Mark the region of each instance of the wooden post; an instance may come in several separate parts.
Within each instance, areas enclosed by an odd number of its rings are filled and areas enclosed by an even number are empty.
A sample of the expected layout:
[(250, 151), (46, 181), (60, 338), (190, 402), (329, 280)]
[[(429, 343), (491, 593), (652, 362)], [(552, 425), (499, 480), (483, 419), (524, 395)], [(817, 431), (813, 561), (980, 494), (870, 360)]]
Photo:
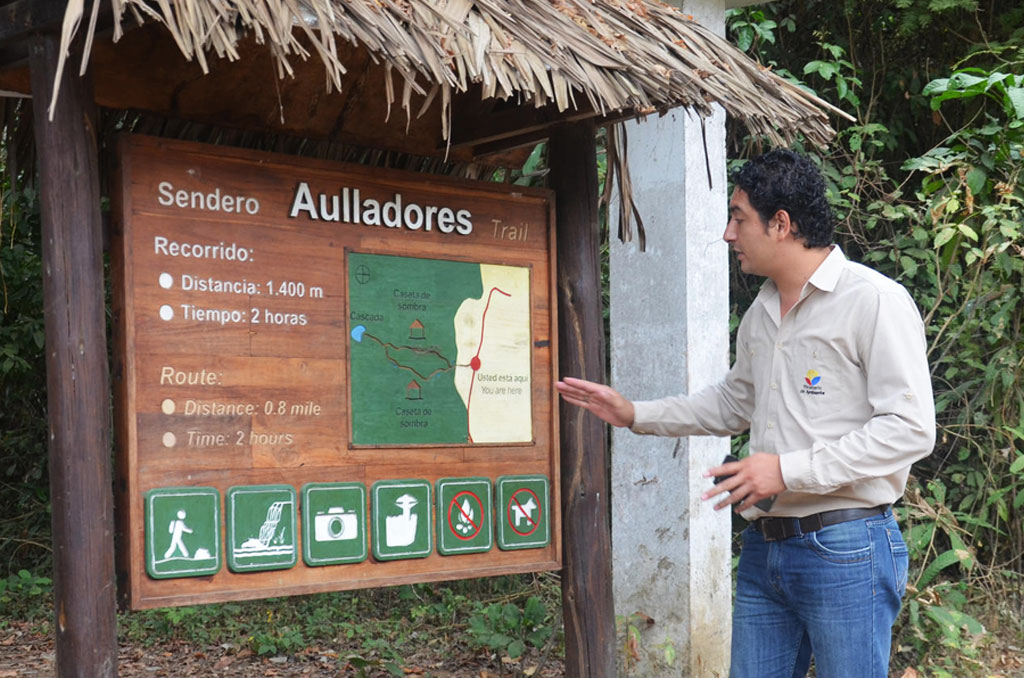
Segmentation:
[(59, 53), (59, 37), (52, 33), (33, 36), (29, 45), (36, 145), (39, 162), (43, 256), (49, 436), (49, 464), (54, 552), (54, 600), (57, 676), (101, 678), (117, 676), (117, 649), (112, 507), (110, 402), (105, 319), (101, 221), (95, 116), (90, 81), (77, 75), (78, 58), (69, 58), (53, 122), (47, 118)]
[[(611, 570), (610, 510), (606, 430), (603, 422), (581, 409), (564, 403), (560, 406), (563, 537), (564, 568), (562, 582), (566, 645), (566, 672), (568, 677), (610, 678), (615, 675), (615, 630)], [(605, 378), (604, 330), (602, 318), (597, 197), (598, 191), (594, 124), (586, 122), (558, 129), (549, 139), (549, 185), (556, 193), (557, 280), (559, 311), (559, 367), (561, 374), (603, 382)]]

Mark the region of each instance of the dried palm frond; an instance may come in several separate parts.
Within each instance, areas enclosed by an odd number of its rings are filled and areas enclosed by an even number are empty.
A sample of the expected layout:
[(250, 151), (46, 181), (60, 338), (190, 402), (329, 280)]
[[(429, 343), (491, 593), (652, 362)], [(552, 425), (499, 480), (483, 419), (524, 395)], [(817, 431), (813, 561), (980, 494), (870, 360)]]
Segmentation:
[[(125, 15), (159, 21), (167, 28), (184, 56), (208, 71), (210, 55), (236, 60), (238, 40), (248, 32), (273, 53), (281, 77), (292, 72), (291, 59), (311, 57), (307, 43), (325, 65), (329, 86), (340, 88), (346, 67), (337, 54), (339, 40), (359, 46), (387, 67), (388, 79), (395, 73), (404, 80), (401, 105), (410, 116), (410, 94), (440, 91), (444, 136), (448, 139), (451, 96), (479, 83), (484, 97), (515, 98), (539, 106), (554, 102), (561, 112), (585, 99), (598, 114), (621, 112), (643, 114), (683, 105), (706, 117), (714, 102), (745, 123), (753, 133), (786, 144), (799, 134), (822, 146), (834, 135), (825, 110), (846, 115), (774, 74), (676, 9), (655, 0), (112, 0), (115, 41), (122, 34)], [(84, 0), (69, 0), (61, 44), (69, 44), (85, 13)], [(90, 44), (96, 21), (89, 22), (86, 45)], [(388, 89), (390, 100), (395, 100), (393, 83)], [(93, 0), (92, 16), (102, 0)]]

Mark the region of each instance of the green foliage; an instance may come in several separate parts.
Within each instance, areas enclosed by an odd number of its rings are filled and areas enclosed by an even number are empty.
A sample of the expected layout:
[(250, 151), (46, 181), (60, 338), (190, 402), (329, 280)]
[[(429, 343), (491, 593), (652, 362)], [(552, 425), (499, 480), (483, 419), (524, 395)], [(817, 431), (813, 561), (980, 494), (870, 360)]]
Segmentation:
[(776, 44), (775, 31), (781, 27), (789, 32), (794, 32), (795, 26), (792, 17), (785, 17), (777, 20), (767, 17), (765, 11), (755, 8), (738, 8), (726, 10), (726, 19), (729, 31), (737, 47), (742, 51), (756, 53), (762, 43)]
[(842, 46), (825, 42), (821, 42), (820, 46), (824, 54), (823, 58), (810, 61), (804, 67), (803, 72), (805, 76), (813, 74), (821, 78), (835, 87), (835, 98), (840, 102), (846, 102), (856, 107), (861, 103), (856, 91), (862, 84), (856, 74), (856, 70), (853, 64), (845, 58), (846, 51)]
[(0, 629), (5, 625), (3, 620), (16, 618), (23, 619), (36, 619), (46, 615), (45, 605), (41, 605), (52, 595), (52, 582), (50, 578), (34, 574), (27, 570), (23, 569), (0, 580)]
[(0, 401), (3, 405), (0, 409), (0, 510), (5, 519), (0, 525), (0, 561), (13, 570), (25, 568), (31, 570), (49, 568), (49, 515), (46, 455), (46, 405), (43, 308), (38, 198), (33, 189), (11, 189), (5, 178), (0, 185)]
[[(443, 642), (453, 655), (464, 646), (491, 648), (510, 656), (518, 648), (497, 644), (496, 632), (533, 647), (557, 648), (555, 633), (561, 622), (547, 613), (560, 597), (557, 577), (550, 575), (497, 577), (440, 584), (426, 583), (387, 588), (276, 599), (158, 609), (120, 614), (119, 625), (122, 642), (148, 644), (178, 640), (198, 647), (218, 645), (250, 651), (257, 656), (336, 656), (343, 675), (401, 675), (404, 662), (425, 644)], [(491, 635), (479, 642), (472, 629), (475, 625)], [(39, 599), (36, 606), (44, 609), (48, 601)], [(500, 602), (482, 603), (497, 598)]]
[(290, 654), (305, 648), (306, 644), (301, 631), (293, 627), (286, 626), (267, 630), (259, 631), (249, 638), (252, 649), (259, 655), (267, 655)]
[(536, 648), (542, 648), (554, 632), (546, 605), (538, 596), (530, 596), (522, 607), (512, 602), (490, 604), (479, 609), (470, 616), (468, 631), (476, 645), (494, 650), (513, 659), (521, 657), (529, 644)]
[[(940, 478), (929, 482), (924, 492), (918, 487), (911, 488), (906, 507), (903, 511), (904, 533), (912, 562), (916, 564), (915, 571), (908, 584), (908, 598), (900, 626), (907, 631), (899, 635), (912, 646), (918, 656), (927, 658), (931, 655), (941, 655), (940, 664), (974, 663), (979, 655), (985, 635), (984, 624), (967, 612), (969, 585), (965, 580), (951, 581), (939, 577), (960, 568), (966, 575), (974, 572), (978, 564), (976, 550), (970, 545), (971, 531), (966, 528), (977, 522), (971, 514), (949, 509), (947, 504), (948, 490)], [(945, 648), (945, 655), (932, 651), (936, 646)]]
[(930, 81), (922, 90), (922, 95), (930, 97), (931, 110), (939, 110), (945, 101), (957, 99), (965, 100), (985, 96), (1002, 105), (1005, 115), (1012, 120), (1018, 121), (1024, 119), (1024, 75), (1018, 75), (1002, 72), (988, 72), (980, 68), (964, 68), (955, 72), (948, 78), (941, 78)]
[(898, 32), (905, 36), (914, 36), (931, 29), (941, 15), (951, 13), (975, 12), (978, 8), (977, 0), (895, 0), (893, 4), (896, 9), (900, 11), (895, 15), (898, 19)]

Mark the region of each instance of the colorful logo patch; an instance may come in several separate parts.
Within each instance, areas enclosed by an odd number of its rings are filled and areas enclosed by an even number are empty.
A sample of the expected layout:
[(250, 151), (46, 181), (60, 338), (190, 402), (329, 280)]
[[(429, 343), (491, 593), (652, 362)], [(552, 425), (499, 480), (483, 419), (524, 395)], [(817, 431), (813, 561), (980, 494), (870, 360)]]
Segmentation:
[(807, 385), (813, 387), (818, 386), (821, 380), (821, 377), (818, 372), (812, 369), (807, 372), (805, 377), (805, 381)]

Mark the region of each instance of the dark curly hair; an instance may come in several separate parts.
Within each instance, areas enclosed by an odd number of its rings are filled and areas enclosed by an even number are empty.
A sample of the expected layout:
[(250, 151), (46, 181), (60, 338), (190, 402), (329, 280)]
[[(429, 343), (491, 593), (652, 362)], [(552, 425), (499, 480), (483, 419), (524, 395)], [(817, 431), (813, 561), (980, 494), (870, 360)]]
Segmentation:
[(795, 226), (795, 236), (804, 240), (805, 248), (826, 247), (832, 243), (834, 229), (832, 212), (825, 195), (825, 183), (819, 171), (809, 159), (802, 155), (786, 149), (775, 149), (751, 160), (732, 174), (731, 178), (735, 186), (746, 193), (751, 204), (766, 224), (780, 210), (786, 210)]

